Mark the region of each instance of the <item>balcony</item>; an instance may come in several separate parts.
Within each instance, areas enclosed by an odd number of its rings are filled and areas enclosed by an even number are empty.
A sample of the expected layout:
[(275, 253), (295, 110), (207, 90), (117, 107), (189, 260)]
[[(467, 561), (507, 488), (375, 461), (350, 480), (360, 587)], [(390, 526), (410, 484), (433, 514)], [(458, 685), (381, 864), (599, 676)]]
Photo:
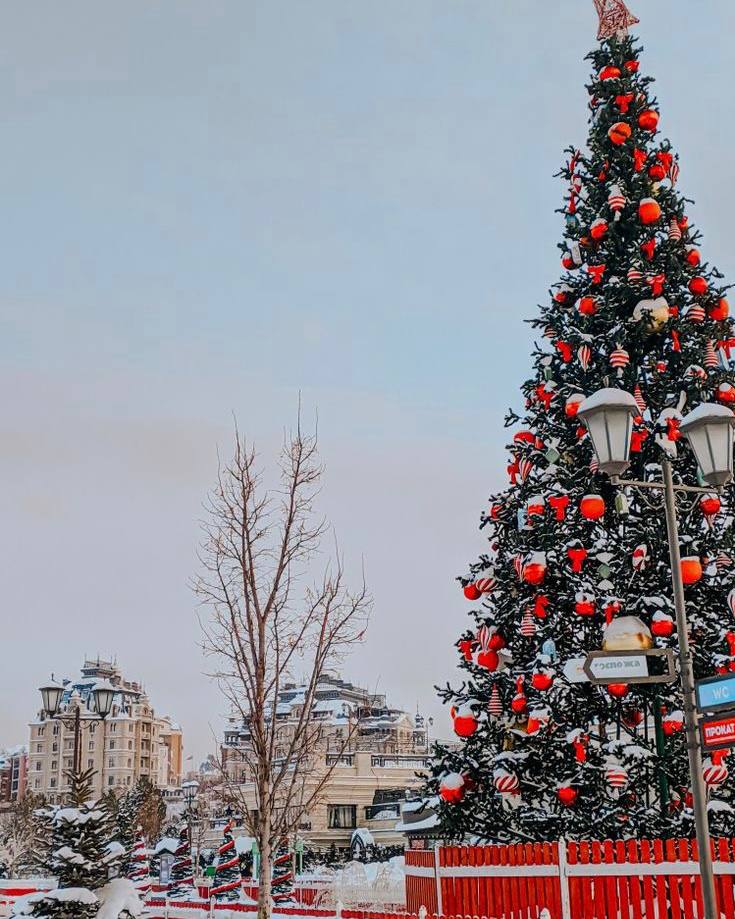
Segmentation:
[(337, 766), (352, 767), (354, 764), (354, 754), (341, 754), (326, 754), (326, 764), (328, 767)]
[(369, 821), (372, 820), (396, 820), (400, 817), (401, 801), (395, 802), (387, 802), (380, 804), (371, 805), (365, 807), (365, 819)]
[(426, 757), (406, 755), (397, 755), (388, 754), (384, 755), (373, 755), (371, 758), (371, 766), (374, 768), (388, 768), (399, 769), (424, 770), (429, 767), (430, 762), (430, 758)]

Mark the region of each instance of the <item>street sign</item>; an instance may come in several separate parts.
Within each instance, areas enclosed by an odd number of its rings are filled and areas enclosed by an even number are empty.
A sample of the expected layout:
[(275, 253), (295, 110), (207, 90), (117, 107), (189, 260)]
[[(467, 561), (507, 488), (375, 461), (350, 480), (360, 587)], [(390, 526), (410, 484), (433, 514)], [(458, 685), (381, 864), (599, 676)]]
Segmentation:
[(735, 672), (725, 675), (708, 678), (695, 682), (696, 703), (697, 709), (701, 712), (735, 708)]
[(710, 750), (735, 746), (735, 711), (722, 712), (718, 715), (703, 718), (700, 722), (700, 729), (702, 745), (705, 750)]
[(562, 669), (563, 674), (569, 683), (574, 683), (589, 682), (589, 678), (584, 670), (585, 657), (575, 657), (566, 661)]
[[(646, 651), (617, 651), (613, 652), (597, 651), (588, 654), (584, 664), (584, 672), (593, 684), (604, 685), (615, 683), (668, 683), (676, 679), (673, 651), (669, 649), (655, 649)], [(650, 673), (649, 664), (664, 664), (663, 672)]]

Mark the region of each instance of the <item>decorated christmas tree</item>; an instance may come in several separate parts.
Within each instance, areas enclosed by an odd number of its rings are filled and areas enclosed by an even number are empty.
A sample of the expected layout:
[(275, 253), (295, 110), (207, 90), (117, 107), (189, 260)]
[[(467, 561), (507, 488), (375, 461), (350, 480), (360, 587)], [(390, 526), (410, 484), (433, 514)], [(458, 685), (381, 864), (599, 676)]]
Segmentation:
[(215, 875), (211, 891), (211, 896), (218, 900), (236, 900), (240, 898), (241, 884), (240, 858), (236, 850), (235, 843), (232, 832), (233, 828), (233, 822), (229, 819), (223, 830), (223, 840), (218, 849), (214, 863), (215, 867)]
[[(582, 399), (607, 386), (632, 393), (638, 406), (632, 436), (631, 479), (661, 481), (661, 451), (667, 451), (679, 482), (697, 485), (697, 466), (678, 429), (682, 415), (704, 402), (735, 402), (733, 332), (722, 276), (706, 259), (678, 188), (679, 162), (670, 142), (659, 134), (660, 108), (640, 65), (641, 48), (625, 31), (635, 20), (619, 0), (595, 0), (600, 14), (600, 45), (590, 54), (589, 133), (586, 149), (570, 148), (561, 175), (566, 185), (563, 208), (562, 275), (531, 322), (538, 333), (531, 376), (522, 386), (523, 412), (509, 411), (509, 486), (492, 497), (480, 520), (488, 548), (460, 579), (472, 620), (457, 644), (464, 679), (461, 686), (440, 691), (451, 711), (460, 749), (438, 748), (428, 789), (439, 795), (443, 833), (456, 837), (471, 833), (487, 839), (528, 840), (691, 834), (693, 819), (679, 683), (591, 685), (579, 663), (590, 650), (677, 648), (669, 560), (662, 506), (656, 492), (615, 485), (597, 471), (588, 433), (576, 414)], [(735, 590), (733, 500), (731, 488), (721, 495), (686, 495), (679, 500), (680, 536), (696, 677), (735, 670)], [(712, 832), (735, 833), (735, 814), (726, 758), (721, 752), (703, 763)]]
[(171, 878), (168, 896), (172, 899), (177, 900), (192, 899), (198, 894), (194, 886), (194, 876), (188, 823), (185, 819), (180, 828), (178, 836), (179, 844), (175, 852), (175, 860), (171, 869)]
[(271, 892), (274, 904), (283, 904), (289, 902), (292, 898), (293, 882), (294, 878), (293, 873), (292, 854), (287, 837), (283, 837), (277, 846), (273, 860)]

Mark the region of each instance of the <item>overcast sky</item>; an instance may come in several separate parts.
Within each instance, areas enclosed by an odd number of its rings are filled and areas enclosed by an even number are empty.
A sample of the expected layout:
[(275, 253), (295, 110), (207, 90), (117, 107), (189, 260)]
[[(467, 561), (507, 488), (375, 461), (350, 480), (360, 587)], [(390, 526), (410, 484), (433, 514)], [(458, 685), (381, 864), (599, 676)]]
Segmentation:
[[(85, 654), (116, 655), (126, 674), (145, 682), (155, 707), (182, 721), (188, 753), (203, 756), (224, 709), (203, 673), (195, 603), (187, 584), (194, 572), (201, 503), (215, 476), (217, 449), (228, 452), (233, 411), (269, 460), (302, 392), (307, 415), (318, 409), (327, 480), (323, 500), (350, 564), (364, 563), (376, 603), (368, 640), (345, 668), (345, 676), (387, 693), (393, 703), (434, 714), (438, 733), (447, 733), (449, 717), (434, 700), (433, 685), (451, 678), (467, 606), (453, 580), (484, 545), (475, 525), (488, 493), (505, 481), (502, 417), (529, 368), (528, 318), (558, 274), (561, 184), (552, 178), (566, 145), (586, 138), (585, 52), (594, 44), (596, 20), (591, 0), (290, 0), (151, 0), (110, 3), (12, 0), (4, 5), (0, 89), (2, 120), (0, 323), (2, 426), (0, 445), (3, 582), (0, 745), (24, 741), (38, 702), (37, 688), (50, 672), (75, 675)], [(698, 201), (692, 213), (705, 232), (705, 254), (734, 278), (732, 40), (735, 10), (730, 0), (631, 0), (647, 50), (642, 67), (657, 76), (663, 128), (682, 155), (680, 187)]]

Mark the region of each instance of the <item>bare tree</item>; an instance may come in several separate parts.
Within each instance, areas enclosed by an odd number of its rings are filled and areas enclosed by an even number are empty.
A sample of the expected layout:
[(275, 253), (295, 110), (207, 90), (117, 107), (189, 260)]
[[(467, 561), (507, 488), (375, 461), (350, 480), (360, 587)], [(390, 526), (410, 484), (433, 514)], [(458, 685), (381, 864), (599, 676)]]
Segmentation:
[[(255, 837), (261, 856), (258, 919), (267, 919), (271, 912), (271, 876), (274, 851), (280, 840), (294, 833), (306, 812), (319, 798), (335, 766), (317, 772), (308, 766), (320, 738), (320, 726), (313, 711), (319, 679), (364, 635), (371, 602), (363, 579), (356, 591), (347, 588), (341, 556), (337, 548), (313, 575), (329, 526), (313, 508), (323, 475), (316, 434), (304, 434), (299, 420), (296, 431), (286, 436), (280, 455), (278, 483), (273, 489), (265, 485), (255, 449), (235, 430), (234, 457), (220, 467), (216, 485), (209, 498), (203, 523), (204, 539), (200, 554), (202, 571), (195, 583), (196, 592), (208, 611), (202, 622), (205, 649), (216, 661), (214, 675), (228, 704), (241, 719), (250, 737), (243, 755), (245, 769), (254, 786), (256, 809), (249, 808), (242, 787), (224, 776), (229, 796), (243, 815), (249, 832)], [(303, 703), (284, 731), (275, 714), (280, 691), (298, 670), (303, 686)]]

